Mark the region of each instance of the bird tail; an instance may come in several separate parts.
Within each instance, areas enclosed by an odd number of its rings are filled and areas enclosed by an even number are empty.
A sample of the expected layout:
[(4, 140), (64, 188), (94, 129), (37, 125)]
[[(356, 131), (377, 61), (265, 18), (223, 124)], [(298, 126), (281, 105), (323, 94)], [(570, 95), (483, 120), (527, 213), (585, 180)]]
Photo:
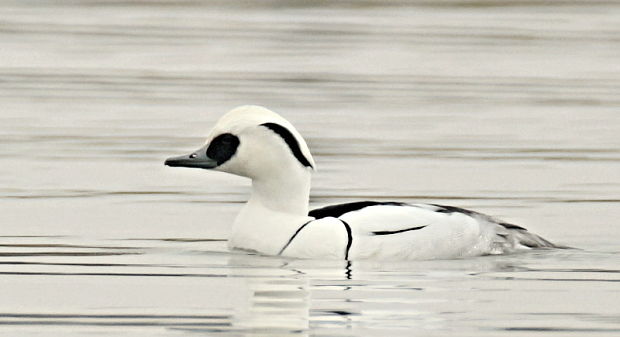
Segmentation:
[(551, 242), (536, 234), (530, 232), (526, 229), (522, 227), (515, 225), (507, 223), (499, 223), (505, 230), (503, 236), (512, 242), (513, 246), (518, 247), (520, 246), (529, 248), (542, 249), (573, 249), (572, 247), (556, 244)]
[(561, 246), (553, 243), (536, 234), (529, 232), (526, 230), (513, 230), (513, 236), (516, 242), (521, 245), (530, 248), (569, 248), (567, 247)]

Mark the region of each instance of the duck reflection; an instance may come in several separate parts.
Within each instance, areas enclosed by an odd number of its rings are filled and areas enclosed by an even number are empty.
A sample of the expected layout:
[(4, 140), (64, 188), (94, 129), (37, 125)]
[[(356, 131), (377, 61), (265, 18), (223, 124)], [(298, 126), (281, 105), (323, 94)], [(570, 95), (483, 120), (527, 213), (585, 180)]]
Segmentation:
[[(352, 299), (346, 293), (352, 289), (352, 262), (345, 261), (286, 260), (261, 256), (235, 254), (230, 257), (228, 265), (230, 266), (229, 277), (242, 278), (246, 286), (241, 291), (246, 292), (246, 305), (236, 309), (231, 323), (234, 330), (239, 330), (249, 333), (284, 336), (290, 335), (306, 336), (317, 323), (324, 329), (332, 326), (351, 327), (351, 317), (359, 314)], [(333, 293), (338, 290), (343, 290), (337, 305), (334, 308)]]

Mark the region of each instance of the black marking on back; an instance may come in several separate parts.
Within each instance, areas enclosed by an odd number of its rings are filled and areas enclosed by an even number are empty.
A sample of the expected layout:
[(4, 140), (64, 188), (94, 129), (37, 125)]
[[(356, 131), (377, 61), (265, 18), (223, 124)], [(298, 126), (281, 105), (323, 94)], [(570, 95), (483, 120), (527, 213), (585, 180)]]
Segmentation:
[(348, 260), (349, 251), (351, 247), (352, 243), (352, 233), (351, 228), (349, 225), (349, 224), (342, 220), (340, 220), (344, 225), (347, 232), (347, 240), (348, 238), (345, 254), (345, 260)]
[(238, 137), (232, 134), (228, 133), (224, 133), (219, 135), (212, 140), (206, 152), (207, 157), (216, 160), (218, 166), (221, 165), (227, 161), (235, 154), (240, 142)]
[(374, 235), (389, 235), (396, 234), (409, 231), (417, 230), (427, 227), (425, 226), (417, 226), (419, 227), (415, 227), (398, 230), (392, 231), (375, 231), (371, 233)]
[(538, 243), (534, 241), (520, 240), (519, 243), (520, 244), (525, 246), (529, 248), (539, 248), (544, 247), (546, 246), (542, 246)]
[(280, 256), (291, 243), (293, 240), (305, 226), (309, 224), (312, 221), (308, 221), (298, 228), (296, 232), (292, 235), (288, 241), (283, 247), (278, 254)]
[(332, 205), (310, 211), (308, 215), (313, 217), (317, 219), (328, 217), (333, 217), (337, 218), (341, 216), (346, 213), (359, 210), (366, 207), (378, 205), (403, 206), (409, 206), (408, 204), (399, 202), (387, 202), (365, 201), (361, 201), (357, 202), (354, 202), (342, 204)]
[(434, 206), (438, 207), (438, 209), (434, 211), (436, 212), (443, 213), (462, 213), (470, 216), (478, 213), (476, 212), (458, 207), (441, 205), (435, 204), (431, 204)]
[(299, 143), (290, 131), (286, 128), (278, 124), (274, 123), (265, 123), (260, 126), (265, 126), (280, 136), (285, 142), (295, 157), (303, 166), (313, 168), (313, 167), (309, 160), (305, 157), (300, 148)]
[(499, 222), (485, 215), (483, 215), (474, 211), (469, 210), (457, 207), (434, 204), (431, 205), (435, 206), (439, 208), (435, 212), (446, 213), (462, 213), (470, 216), (475, 215), (479, 215), (484, 217), (488, 220), (496, 223), (502, 226), (507, 229), (516, 230), (522, 230), (526, 231), (528, 230), (520, 226), (504, 222)]
[(517, 225), (512, 224), (503, 222), (497, 224), (501, 225), (507, 229), (520, 230), (528, 231), (524, 228)]

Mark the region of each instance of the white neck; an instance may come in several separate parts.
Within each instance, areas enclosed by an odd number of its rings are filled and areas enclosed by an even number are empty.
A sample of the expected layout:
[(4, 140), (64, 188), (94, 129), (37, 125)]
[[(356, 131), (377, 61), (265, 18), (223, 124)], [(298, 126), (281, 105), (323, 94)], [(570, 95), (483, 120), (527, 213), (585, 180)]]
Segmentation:
[(274, 212), (285, 213), (298, 216), (301, 215), (306, 216), (308, 212), (308, 208), (310, 187), (310, 172), (299, 170), (297, 174), (286, 176), (280, 176), (273, 179), (253, 179), (251, 196), (248, 202), (248, 205), (258, 206), (266, 208)]
[(273, 255), (278, 254), (283, 246), (301, 225), (311, 219), (308, 215), (308, 209), (311, 175), (310, 170), (303, 168), (292, 169), (288, 167), (281, 167), (265, 177), (252, 179), (252, 190), (250, 198), (237, 217), (233, 226), (232, 235), (228, 244), (234, 248), (247, 249)]

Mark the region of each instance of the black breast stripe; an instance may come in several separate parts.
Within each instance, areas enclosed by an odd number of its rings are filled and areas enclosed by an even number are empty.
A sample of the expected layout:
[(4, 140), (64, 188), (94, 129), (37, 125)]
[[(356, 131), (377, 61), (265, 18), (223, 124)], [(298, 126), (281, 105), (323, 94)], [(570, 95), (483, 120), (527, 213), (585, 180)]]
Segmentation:
[(417, 227), (407, 228), (405, 229), (393, 231), (375, 231), (371, 233), (374, 235), (389, 235), (396, 234), (409, 231), (417, 230), (427, 227), (425, 226), (419, 226)]
[(288, 241), (280, 251), (277, 255), (281, 255), (290, 244), (292, 241), (306, 225), (308, 225), (312, 220), (305, 223), (297, 229), (297, 231), (292, 235)]
[(347, 232), (348, 240), (345, 253), (345, 260), (348, 260), (349, 252), (350, 249), (352, 244), (352, 232), (350, 227), (349, 224), (344, 221), (340, 219), (339, 219), (343, 224), (344, 225)]

